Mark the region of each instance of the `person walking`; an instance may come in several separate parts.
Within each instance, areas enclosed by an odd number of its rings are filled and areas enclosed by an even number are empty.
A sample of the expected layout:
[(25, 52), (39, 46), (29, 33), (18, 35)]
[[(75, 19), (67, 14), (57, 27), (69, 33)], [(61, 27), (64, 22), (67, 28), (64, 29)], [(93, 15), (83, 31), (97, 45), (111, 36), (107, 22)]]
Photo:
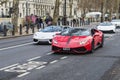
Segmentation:
[(43, 21), (41, 17), (38, 18), (39, 28), (41, 28), (43, 24)]
[(46, 22), (47, 26), (52, 25), (52, 21), (53, 21), (52, 17), (49, 15), (47, 15), (45, 20), (45, 24)]

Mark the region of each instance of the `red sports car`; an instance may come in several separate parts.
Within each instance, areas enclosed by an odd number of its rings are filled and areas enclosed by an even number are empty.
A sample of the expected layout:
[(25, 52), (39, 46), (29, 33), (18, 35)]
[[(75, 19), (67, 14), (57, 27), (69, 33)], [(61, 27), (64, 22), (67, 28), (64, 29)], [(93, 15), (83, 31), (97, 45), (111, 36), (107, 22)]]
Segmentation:
[(55, 36), (54, 37), (52, 40), (52, 51), (55, 53), (65, 52), (66, 53), (84, 53), (89, 52), (93, 53), (95, 49), (99, 47), (103, 47), (104, 39), (104, 35), (101, 31), (94, 29), (79, 28), (73, 27), (75, 28), (69, 28), (65, 30), (59, 34), (58, 34)]

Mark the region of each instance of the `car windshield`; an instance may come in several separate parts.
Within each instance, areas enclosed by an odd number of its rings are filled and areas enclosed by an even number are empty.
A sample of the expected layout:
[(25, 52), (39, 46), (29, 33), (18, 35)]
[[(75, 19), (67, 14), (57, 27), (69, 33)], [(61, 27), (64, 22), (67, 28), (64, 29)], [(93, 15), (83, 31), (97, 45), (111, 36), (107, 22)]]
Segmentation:
[(59, 26), (49, 26), (47, 27), (43, 28), (45, 29), (40, 30), (40, 32), (57, 32), (62, 30), (63, 29)]
[(100, 26), (111, 26), (113, 24), (109, 22), (103, 22), (105, 23), (100, 23), (99, 27)]
[(86, 36), (90, 35), (90, 31), (86, 29), (75, 28), (71, 28), (69, 29), (68, 29), (60, 33), (62, 34), (59, 35), (66, 36)]
[(113, 20), (110, 22), (120, 22), (120, 20)]

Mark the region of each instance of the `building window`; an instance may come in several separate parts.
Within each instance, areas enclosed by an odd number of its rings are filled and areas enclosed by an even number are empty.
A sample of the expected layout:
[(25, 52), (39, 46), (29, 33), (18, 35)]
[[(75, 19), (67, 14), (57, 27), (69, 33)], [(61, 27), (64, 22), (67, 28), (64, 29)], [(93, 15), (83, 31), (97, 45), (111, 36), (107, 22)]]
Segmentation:
[(6, 9), (6, 17), (8, 14), (8, 9)]

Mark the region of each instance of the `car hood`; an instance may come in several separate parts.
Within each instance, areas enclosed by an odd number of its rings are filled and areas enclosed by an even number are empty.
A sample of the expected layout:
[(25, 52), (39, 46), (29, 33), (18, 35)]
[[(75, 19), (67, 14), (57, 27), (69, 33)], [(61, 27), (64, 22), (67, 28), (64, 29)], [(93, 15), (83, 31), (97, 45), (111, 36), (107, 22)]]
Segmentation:
[(65, 46), (73, 47), (77, 47), (81, 45), (79, 45), (81, 41), (84, 41), (89, 39), (89, 37), (87, 36), (58, 36), (53, 39), (56, 40), (58, 44), (54, 44), (60, 47), (67, 47)]
[(36, 32), (33, 36), (33, 38), (44, 39), (52, 39), (56, 33), (59, 33), (57, 32)]

